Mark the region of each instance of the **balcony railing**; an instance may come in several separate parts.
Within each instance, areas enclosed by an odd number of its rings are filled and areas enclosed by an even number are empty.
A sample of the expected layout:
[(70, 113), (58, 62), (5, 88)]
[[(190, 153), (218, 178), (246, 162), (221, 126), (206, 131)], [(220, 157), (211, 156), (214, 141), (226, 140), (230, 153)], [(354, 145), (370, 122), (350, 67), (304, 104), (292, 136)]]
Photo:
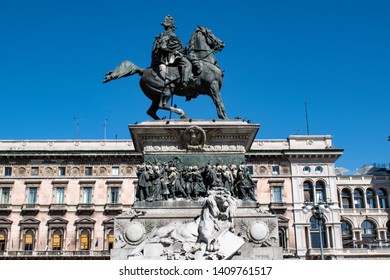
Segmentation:
[(283, 202), (271, 202), (269, 205), (269, 209), (270, 209), (272, 213), (277, 214), (284, 214), (286, 212), (287, 208), (287, 204)]
[(110, 256), (110, 252), (107, 250), (100, 251), (88, 250), (84, 250), (62, 251), (56, 251), (58, 250), (53, 251), (49, 250), (50, 251), (0, 251), (0, 259), (11, 258), (9, 259), (26, 258), (76, 258), (78, 257), (83, 258), (87, 257), (96, 258), (101, 258), (108, 259)]
[(122, 208), (122, 204), (120, 203), (106, 203), (104, 207), (104, 214), (109, 215), (117, 215), (121, 214), (123, 210)]
[(91, 203), (81, 203), (77, 205), (77, 209), (76, 214), (79, 215), (92, 215), (94, 213), (95, 209), (95, 205)]
[(0, 216), (5, 216), (3, 215), (7, 216), (12, 212), (12, 208), (10, 204), (0, 204)]
[[(323, 248), (323, 253), (325, 257), (331, 257), (336, 256), (338, 255), (338, 251), (332, 248)], [(311, 256), (312, 257), (314, 256), (319, 258), (321, 255), (321, 249), (319, 248), (312, 248), (307, 250), (307, 256)]]
[(49, 215), (65, 215), (65, 214), (67, 211), (67, 204), (61, 203), (54, 203), (49, 206)]
[(389, 210), (390, 209), (376, 208), (341, 208), (341, 214), (387, 214)]
[(368, 246), (364, 248), (344, 248), (343, 251), (344, 258), (368, 258), (371, 256), (379, 257), (380, 256), (384, 258), (389, 258), (390, 256), (390, 248), (389, 244), (382, 244), (381, 246), (373, 244), (372, 246)]
[(39, 210), (39, 206), (40, 205), (36, 204), (27, 203), (22, 205), (21, 214), (23, 215), (27, 215), (34, 216), (38, 214)]
[(33, 209), (37, 208), (37, 204), (33, 203), (35, 204), (27, 203), (29, 204), (23, 204), (23, 209)]

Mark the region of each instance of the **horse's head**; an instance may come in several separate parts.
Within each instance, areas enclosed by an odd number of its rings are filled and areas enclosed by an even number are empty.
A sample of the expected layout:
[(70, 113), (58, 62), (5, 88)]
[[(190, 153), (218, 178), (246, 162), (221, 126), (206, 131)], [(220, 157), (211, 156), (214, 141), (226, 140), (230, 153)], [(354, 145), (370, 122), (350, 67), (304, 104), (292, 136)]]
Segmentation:
[(202, 33), (204, 36), (206, 40), (206, 41), (210, 48), (216, 51), (221, 51), (224, 47), (224, 42), (215, 36), (211, 30), (203, 26), (198, 26), (197, 31)]
[(202, 26), (198, 26), (192, 35), (192, 36), (189, 42), (190, 46), (190, 48), (196, 52), (197, 51), (206, 51), (210, 50), (213, 52), (221, 51), (224, 47), (224, 42), (215, 36), (210, 29), (206, 29), (208, 28)]

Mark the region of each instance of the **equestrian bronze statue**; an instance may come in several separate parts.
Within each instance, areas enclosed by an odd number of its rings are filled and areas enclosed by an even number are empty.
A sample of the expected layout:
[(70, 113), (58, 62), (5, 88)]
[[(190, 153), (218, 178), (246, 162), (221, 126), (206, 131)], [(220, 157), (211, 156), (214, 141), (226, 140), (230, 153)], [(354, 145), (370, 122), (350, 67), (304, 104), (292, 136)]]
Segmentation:
[(188, 46), (184, 48), (179, 38), (174, 33), (175, 28), (172, 16), (166, 16), (163, 23), (160, 24), (164, 27), (164, 32), (158, 35), (155, 40), (152, 51), (152, 62), (150, 67), (143, 69), (139, 67), (130, 61), (124, 61), (116, 68), (105, 75), (104, 79), (104, 83), (117, 79), (137, 74), (141, 75), (140, 86), (145, 95), (153, 102), (146, 113), (154, 119), (160, 119), (156, 114), (159, 109), (163, 109), (176, 113), (182, 118), (189, 118), (182, 109), (176, 108), (176, 106), (170, 106), (168, 102), (174, 95), (185, 96), (187, 102), (201, 94), (210, 96), (216, 106), (217, 114), (220, 119), (227, 119), (224, 105), (221, 96), (220, 90), (222, 85), (223, 71), (219, 66), (214, 53), (222, 50), (224, 46), (224, 42), (219, 39), (208, 29), (202, 26), (198, 26), (192, 35)]

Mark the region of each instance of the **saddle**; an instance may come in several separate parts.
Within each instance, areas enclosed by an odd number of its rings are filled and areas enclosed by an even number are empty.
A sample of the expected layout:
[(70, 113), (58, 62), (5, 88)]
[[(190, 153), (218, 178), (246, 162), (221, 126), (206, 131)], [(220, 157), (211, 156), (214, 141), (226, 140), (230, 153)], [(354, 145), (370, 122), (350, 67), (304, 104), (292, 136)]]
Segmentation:
[(191, 72), (189, 76), (189, 82), (186, 86), (181, 83), (181, 75), (179, 70), (179, 66), (175, 65), (169, 65), (164, 67), (156, 66), (152, 68), (152, 75), (156, 78), (158, 78), (165, 81), (165, 85), (168, 87), (174, 88), (180, 91), (184, 91), (193, 93), (191, 97), (187, 97), (186, 102), (194, 98), (199, 94), (195, 94), (195, 87), (199, 79), (200, 72), (194, 73), (195, 67), (192, 67)]

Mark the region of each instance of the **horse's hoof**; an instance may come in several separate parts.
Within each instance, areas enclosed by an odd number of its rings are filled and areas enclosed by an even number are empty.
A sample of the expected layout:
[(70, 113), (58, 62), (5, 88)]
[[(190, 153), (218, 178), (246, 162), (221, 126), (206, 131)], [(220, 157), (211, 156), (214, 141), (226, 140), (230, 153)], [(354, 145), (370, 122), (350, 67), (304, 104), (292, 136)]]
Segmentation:
[(160, 119), (155, 113), (147, 111), (147, 115), (148, 115), (154, 119), (155, 120), (160, 120)]
[(182, 119), (188, 119), (188, 116), (185, 114), (180, 117)]

